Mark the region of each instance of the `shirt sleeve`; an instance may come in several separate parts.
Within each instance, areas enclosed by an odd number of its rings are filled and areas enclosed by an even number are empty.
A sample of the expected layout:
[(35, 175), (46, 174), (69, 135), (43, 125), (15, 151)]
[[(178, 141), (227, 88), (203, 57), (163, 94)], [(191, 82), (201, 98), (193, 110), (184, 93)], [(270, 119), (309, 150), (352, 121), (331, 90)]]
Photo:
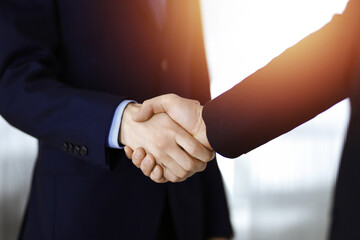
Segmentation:
[(118, 106), (115, 111), (111, 125), (108, 138), (108, 142), (107, 144), (109, 148), (122, 149), (125, 147), (120, 145), (118, 141), (118, 136), (121, 124), (122, 116), (124, 111), (126, 107), (129, 103), (136, 103), (135, 101), (131, 100), (123, 100)]

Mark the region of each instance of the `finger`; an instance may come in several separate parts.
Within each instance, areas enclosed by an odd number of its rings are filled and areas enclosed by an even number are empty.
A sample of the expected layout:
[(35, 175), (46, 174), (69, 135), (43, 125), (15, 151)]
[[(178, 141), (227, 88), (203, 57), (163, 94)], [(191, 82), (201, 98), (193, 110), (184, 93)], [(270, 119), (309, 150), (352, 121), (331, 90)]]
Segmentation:
[(150, 178), (154, 181), (158, 183), (165, 183), (163, 182), (167, 181), (163, 176), (163, 169), (160, 165), (156, 165), (150, 175)]
[(167, 112), (166, 106), (171, 106), (173, 101), (178, 98), (180, 98), (180, 97), (174, 94), (168, 94), (160, 96), (144, 101), (141, 106), (140, 111), (133, 116), (133, 121), (140, 122), (146, 121), (147, 120), (151, 118), (154, 114)]
[(164, 110), (161, 105), (161, 102), (159, 97), (157, 97), (152, 99), (144, 101), (142, 105), (141, 106), (140, 111), (133, 116), (133, 121), (140, 122), (141, 122), (145, 121), (149, 119), (156, 113), (164, 112)]
[(186, 180), (188, 176), (188, 173), (172, 158), (169, 154), (167, 157), (160, 162), (160, 164), (163, 169), (163, 176), (168, 180), (172, 182), (180, 182)]
[(146, 156), (146, 153), (144, 149), (142, 148), (139, 148), (135, 149), (132, 156), (132, 160), (133, 164), (139, 168), (140, 168), (140, 166)]
[(155, 181), (154, 182), (161, 184), (169, 182), (167, 179), (163, 178), (161, 180)]
[[(193, 155), (197, 155), (193, 153), (198, 150), (194, 149), (197, 148), (202, 148), (203, 146), (194, 139), (187, 133), (182, 134), (182, 133), (176, 135), (175, 140), (178, 144), (178, 148), (170, 152), (169, 153), (174, 160), (186, 171), (189, 173), (191, 172), (193, 173), (202, 171), (206, 168), (207, 162), (203, 161), (201, 161), (191, 156), (188, 152), (192, 152)], [(194, 146), (191, 146), (193, 145), (188, 143), (185, 141), (193, 142)], [(207, 151), (209, 150), (204, 150)]]
[(177, 183), (185, 181), (188, 178), (186, 177), (182, 177), (184, 178), (179, 177), (173, 173), (167, 168), (164, 168), (164, 178), (173, 183)]
[[(215, 156), (213, 151), (210, 150), (204, 146), (199, 142), (191, 136), (191, 135), (184, 131), (179, 131), (175, 139), (178, 145), (182, 147), (190, 156), (203, 162), (208, 162), (212, 160)], [(195, 165), (199, 167), (199, 164)], [(185, 169), (189, 170), (188, 168)]]
[(174, 174), (181, 178), (187, 177), (184, 175), (188, 175), (189, 172), (196, 172), (200, 170), (201, 169), (200, 165), (202, 165), (207, 164), (201, 161), (195, 159), (188, 155), (182, 148), (178, 147), (177, 151), (173, 151), (169, 152), (169, 154), (180, 167), (182, 169), (175, 172), (173, 171)]
[(176, 162), (172, 164), (178, 166), (178, 168), (170, 168), (173, 174), (177, 176), (179, 178), (175, 180), (171, 179), (170, 179), (164, 174), (165, 178), (166, 178), (172, 182), (177, 182), (184, 181), (195, 173), (201, 171), (203, 171), (206, 167), (206, 163), (203, 162), (193, 158), (188, 155), (183, 149), (178, 146), (176, 150), (169, 151), (169, 155), (173, 160), (174, 162)]
[(140, 168), (144, 175), (149, 176), (150, 176), (150, 174), (154, 168), (156, 164), (154, 157), (150, 154), (147, 154), (143, 161), (141, 163)]
[(127, 157), (127, 158), (132, 159), (133, 151), (129, 146), (125, 146), (124, 149), (125, 153)]

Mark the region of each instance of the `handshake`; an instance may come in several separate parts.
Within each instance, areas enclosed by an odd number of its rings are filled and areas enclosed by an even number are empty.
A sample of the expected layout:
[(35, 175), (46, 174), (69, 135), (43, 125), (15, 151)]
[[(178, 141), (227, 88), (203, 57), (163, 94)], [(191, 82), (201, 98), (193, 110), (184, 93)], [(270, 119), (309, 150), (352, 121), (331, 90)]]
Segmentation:
[(202, 107), (198, 101), (182, 98), (174, 94), (167, 94), (146, 101), (142, 104), (137, 104), (131, 103), (125, 109), (121, 123), (119, 137), (119, 142), (125, 146), (125, 152), (128, 158), (132, 159), (133, 164), (142, 170), (143, 173), (157, 183), (164, 183), (168, 181), (175, 182), (180, 182), (185, 180), (197, 172), (205, 170), (207, 163), (212, 160), (215, 156), (206, 136), (206, 127), (202, 117)]

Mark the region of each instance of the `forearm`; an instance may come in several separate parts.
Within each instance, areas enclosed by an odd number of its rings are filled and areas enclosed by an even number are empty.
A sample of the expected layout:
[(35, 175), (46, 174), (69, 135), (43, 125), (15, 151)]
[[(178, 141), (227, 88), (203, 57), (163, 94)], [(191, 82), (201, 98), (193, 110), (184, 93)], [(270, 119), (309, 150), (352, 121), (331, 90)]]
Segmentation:
[[(106, 161), (105, 152), (106, 141), (112, 117), (116, 107), (124, 98), (100, 92), (71, 87), (62, 82), (74, 76), (64, 74), (64, 66), (60, 64), (61, 60), (57, 50), (61, 49), (60, 37), (58, 32), (55, 6), (49, 1), (39, 1), (35, 3), (23, 0), (2, 2), (0, 10), (0, 36), (7, 36), (0, 38), (0, 113), (9, 123), (44, 142), (62, 150), (65, 142), (81, 146), (86, 146), (88, 150), (86, 156), (73, 155), (104, 166)], [(86, 79), (77, 79), (82, 82), (86, 82)]]
[[(44, 84), (43, 80), (32, 79), (32, 81), (13, 84), (15, 79), (3, 77), (0, 83), (0, 112), (7, 121), (14, 126), (46, 143), (56, 147), (62, 150), (64, 143), (70, 143), (76, 145), (85, 146), (88, 150), (88, 156), (80, 156), (89, 161), (103, 165), (106, 164), (105, 154), (106, 140), (108, 136), (111, 121), (115, 108), (122, 99), (118, 97), (112, 96), (102, 93), (84, 90), (73, 89), (60, 84), (50, 79)], [(42, 84), (42, 90), (38, 89)], [(21, 84), (24, 88), (20, 88)]]
[(349, 76), (352, 70), (354, 58), (354, 35), (357, 30), (353, 25), (353, 20), (349, 11), (342, 16), (335, 17), (333, 21), (319, 31), (311, 35), (273, 60), (269, 64), (246, 79), (227, 92), (207, 104), (204, 109), (203, 114), (206, 125), (209, 142), (216, 152), (228, 157), (236, 157), (253, 149), (309, 120), (349, 95)]

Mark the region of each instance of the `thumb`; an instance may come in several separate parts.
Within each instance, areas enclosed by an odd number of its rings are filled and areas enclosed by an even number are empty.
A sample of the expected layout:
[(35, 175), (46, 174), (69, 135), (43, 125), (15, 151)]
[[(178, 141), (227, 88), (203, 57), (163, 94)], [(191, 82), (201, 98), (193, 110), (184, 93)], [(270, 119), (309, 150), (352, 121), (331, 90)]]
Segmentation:
[(129, 146), (125, 146), (124, 149), (126, 156), (130, 159), (132, 159), (133, 151)]
[(132, 116), (133, 121), (138, 122), (143, 122), (149, 120), (154, 114), (166, 112), (166, 111), (162, 105), (160, 97), (156, 97), (149, 100), (144, 101), (144, 102), (141, 106), (139, 111), (135, 114)]

